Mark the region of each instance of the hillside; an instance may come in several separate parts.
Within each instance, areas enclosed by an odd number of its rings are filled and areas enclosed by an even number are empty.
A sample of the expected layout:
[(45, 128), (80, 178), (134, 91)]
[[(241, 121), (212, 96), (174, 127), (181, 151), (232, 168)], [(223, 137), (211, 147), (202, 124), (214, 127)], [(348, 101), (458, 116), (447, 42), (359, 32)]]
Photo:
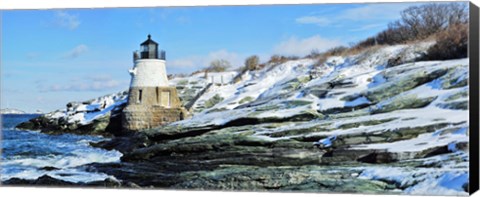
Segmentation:
[[(314, 66), (315, 60), (308, 58), (267, 65), (264, 69), (246, 72), (238, 82), (208, 87), (192, 104), (192, 110), (197, 112), (191, 118), (137, 134), (131, 139), (117, 138), (99, 145), (105, 148), (116, 148), (124, 152), (121, 164), (92, 164), (92, 168), (124, 180), (132, 181), (141, 186), (184, 188), (255, 190), (292, 190), (378, 193), (439, 194), (465, 195), (468, 181), (468, 58), (444, 61), (416, 61), (433, 43), (421, 43), (413, 45), (397, 45), (367, 50), (356, 55), (331, 57), (322, 65)], [(185, 91), (192, 88), (186, 84), (195, 83), (200, 76), (175, 80)], [(207, 83), (203, 84), (197, 91), (203, 90)], [(401, 60), (395, 65), (392, 60)]]
[[(193, 113), (191, 118), (136, 134), (132, 137), (119, 137), (96, 145), (104, 148), (121, 150), (124, 155), (120, 164), (92, 164), (89, 169), (112, 175), (120, 180), (132, 182), (141, 186), (150, 186), (176, 188), (280, 190), (330, 191), (339, 192), (430, 194), (434, 191), (440, 194), (464, 195), (468, 180), (468, 59), (461, 59), (442, 61), (417, 61), (433, 43), (420, 43), (412, 45), (399, 45), (370, 48), (356, 55), (330, 57), (322, 64), (316, 65), (317, 60), (308, 58), (269, 64), (262, 69), (244, 72), (237, 82), (233, 83), (236, 72), (202, 73), (170, 79), (171, 86), (176, 86), (183, 103)], [(20, 128), (39, 129), (47, 133), (64, 132), (109, 135), (116, 132), (115, 128), (107, 128), (113, 117), (118, 117), (126, 101), (127, 91), (79, 103), (69, 103), (66, 109), (49, 113), (23, 124)]]

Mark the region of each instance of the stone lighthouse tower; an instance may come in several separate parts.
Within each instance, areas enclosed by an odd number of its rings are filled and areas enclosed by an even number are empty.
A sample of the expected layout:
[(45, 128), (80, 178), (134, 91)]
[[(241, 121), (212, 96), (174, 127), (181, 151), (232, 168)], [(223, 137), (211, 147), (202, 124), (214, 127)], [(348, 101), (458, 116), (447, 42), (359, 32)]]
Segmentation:
[(134, 67), (129, 70), (131, 77), (131, 81), (127, 106), (123, 109), (122, 126), (124, 130), (136, 131), (152, 128), (168, 123), (184, 119), (188, 112), (183, 108), (175, 87), (169, 86), (166, 70), (165, 51), (159, 50), (158, 43), (152, 40), (149, 34), (148, 39), (141, 44), (141, 49), (140, 53), (134, 51)]

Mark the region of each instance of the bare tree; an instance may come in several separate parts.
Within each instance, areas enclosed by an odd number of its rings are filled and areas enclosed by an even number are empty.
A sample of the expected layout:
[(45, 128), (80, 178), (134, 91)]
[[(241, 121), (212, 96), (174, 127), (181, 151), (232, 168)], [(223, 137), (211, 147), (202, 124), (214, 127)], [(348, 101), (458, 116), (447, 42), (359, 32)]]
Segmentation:
[(418, 6), (411, 6), (404, 10), (400, 13), (401, 19), (389, 23), (389, 24), (387, 29), (379, 33), (373, 38), (369, 38), (357, 44), (356, 47), (361, 47), (371, 46), (375, 44), (396, 44), (419, 39), (423, 39), (432, 35), (443, 31), (455, 25), (468, 23), (468, 8), (466, 3), (462, 2), (454, 2), (450, 3), (431, 3)]
[(457, 24), (464, 23), (468, 22), (468, 11), (465, 3), (461, 2), (457, 3), (434, 3), (426, 4), (419, 6), (412, 6), (401, 12), (401, 20), (394, 22), (393, 26), (400, 27), (404, 27), (409, 30), (412, 35), (408, 36), (415, 39), (420, 38), (424, 38), (429, 36), (435, 33), (446, 29), (451, 25)]

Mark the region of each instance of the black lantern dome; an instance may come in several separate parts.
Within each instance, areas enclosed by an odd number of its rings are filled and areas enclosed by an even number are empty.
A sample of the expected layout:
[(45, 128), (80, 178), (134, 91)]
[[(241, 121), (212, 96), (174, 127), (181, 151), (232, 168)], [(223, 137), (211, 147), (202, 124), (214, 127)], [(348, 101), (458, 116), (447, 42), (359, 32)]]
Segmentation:
[(151, 39), (151, 35), (149, 34), (147, 40), (140, 44), (141, 49), (140, 53), (140, 57), (139, 58), (137, 53), (134, 53), (134, 60), (139, 59), (156, 59), (165, 60), (165, 51), (161, 50), (159, 50), (158, 43), (154, 41)]

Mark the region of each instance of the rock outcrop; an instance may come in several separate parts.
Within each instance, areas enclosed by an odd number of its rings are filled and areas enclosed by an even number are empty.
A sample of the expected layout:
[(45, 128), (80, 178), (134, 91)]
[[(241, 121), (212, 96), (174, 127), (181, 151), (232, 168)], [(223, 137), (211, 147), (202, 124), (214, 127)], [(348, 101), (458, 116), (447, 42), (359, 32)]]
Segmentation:
[(128, 92), (124, 91), (115, 94), (107, 95), (98, 98), (83, 102), (71, 102), (66, 105), (66, 109), (47, 113), (20, 124), (15, 127), (19, 129), (30, 130), (39, 130), (44, 133), (53, 134), (71, 133), (83, 135), (101, 135), (105, 136), (120, 135), (122, 134), (118, 127), (121, 126), (121, 112), (125, 106)]
[[(220, 94), (223, 99), (189, 119), (144, 131), (135, 135), (132, 142), (127, 138), (115, 138), (98, 146), (120, 150), (124, 153), (121, 164), (90, 164), (90, 169), (112, 175), (121, 180), (127, 180), (144, 187), (238, 190), (277, 191), (309, 191), (425, 194), (425, 188), (446, 190), (459, 194), (465, 194), (468, 170), (468, 112), (465, 103), (468, 103), (467, 84), (462, 81), (468, 80), (468, 59), (437, 62), (413, 62), (386, 68), (387, 61), (396, 54), (391, 52), (408, 46), (395, 46), (378, 51), (366, 58), (361, 55), (331, 58), (323, 65), (326, 72), (315, 78), (308, 77), (308, 73), (314, 68), (308, 65), (314, 61), (304, 60), (291, 61), (253, 72), (238, 83), (214, 87), (196, 101), (202, 103)], [(454, 189), (440, 185), (448, 177), (464, 181), (462, 187)]]
[[(339, 192), (428, 194), (424, 191), (447, 191), (452, 194), (465, 195), (468, 182), (468, 139), (469, 131), (468, 108), (468, 59), (443, 61), (415, 62), (417, 56), (407, 54), (426, 51), (431, 44), (390, 46), (347, 57), (330, 57), (324, 64), (315, 66), (315, 59), (302, 59), (267, 65), (262, 69), (246, 72), (239, 82), (212, 86), (203, 92), (206, 82), (197, 76), (190, 76), (205, 84), (192, 90), (186, 90), (187, 86), (195, 86), (191, 80), (182, 79), (182, 92), (202, 92), (200, 96), (189, 96), (194, 114), (191, 118), (96, 144), (96, 147), (120, 150), (123, 154), (120, 163), (87, 164), (87, 170), (111, 175), (124, 182), (130, 182), (141, 187), (188, 189), (211, 189), (234, 190)], [(458, 180), (459, 187), (446, 187), (444, 183), (453, 179)], [(390, 61), (403, 53), (401, 61)]]

